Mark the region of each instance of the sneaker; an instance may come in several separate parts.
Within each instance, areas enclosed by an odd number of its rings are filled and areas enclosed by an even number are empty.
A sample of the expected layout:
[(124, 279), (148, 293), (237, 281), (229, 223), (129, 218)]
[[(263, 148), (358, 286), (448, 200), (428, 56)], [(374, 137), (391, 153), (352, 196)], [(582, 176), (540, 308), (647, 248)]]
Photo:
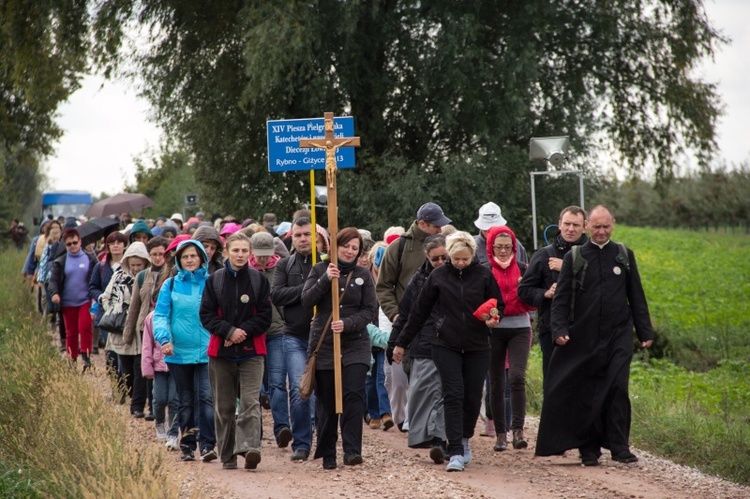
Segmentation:
[(380, 429), (381, 427), (381, 419), (373, 419), (371, 418), (369, 422), (369, 428), (372, 429)]
[(253, 470), (257, 468), (258, 465), (261, 461), (261, 455), (259, 451), (248, 451), (245, 455), (245, 469)]
[(625, 450), (617, 453), (612, 453), (612, 460), (622, 463), (634, 463), (638, 461), (638, 457), (629, 451)]
[(394, 422), (390, 414), (386, 414), (382, 415), (381, 419), (383, 426), (383, 431), (387, 431), (394, 426)]
[(337, 468), (336, 460), (336, 456), (324, 456), (323, 459), (323, 469), (328, 470), (332, 470)]
[(583, 465), (588, 467), (589, 466), (597, 466), (600, 464), (598, 459), (596, 455), (592, 453), (586, 453), (581, 455), (582, 463)]
[(462, 440), (464, 452), (463, 457), (463, 466), (464, 466), (468, 465), (471, 461), (472, 455), (471, 449), (470, 442), (468, 438), (463, 438)]
[(167, 450), (171, 451), (175, 451), (179, 449), (180, 448), (179, 443), (177, 436), (167, 436), (166, 445)]
[(360, 454), (352, 453), (353, 454), (345, 455), (344, 458), (344, 464), (348, 466), (352, 466), (359, 465), (363, 463), (363, 459)]
[(527, 448), (528, 444), (524, 436), (523, 429), (512, 429), (513, 438), (512, 443), (514, 449), (522, 449)]
[(430, 458), (432, 459), (435, 464), (443, 464), (445, 460), (445, 455), (444, 451), (442, 447), (438, 445), (431, 447), (429, 454)]
[(235, 470), (238, 468), (236, 455), (226, 462), (222, 463), (222, 468), (228, 470)]
[(279, 448), (286, 448), (293, 439), (293, 435), (291, 429), (287, 427), (283, 427), (279, 432), (276, 438), (277, 444)]
[(155, 417), (153, 413), (152, 412), (148, 412), (147, 414), (146, 412), (145, 419), (147, 421), (154, 421), (155, 419)]
[(195, 459), (194, 452), (190, 450), (184, 449), (180, 457), (181, 461), (195, 461)]
[(216, 451), (213, 448), (209, 449), (208, 448), (204, 448), (201, 452), (201, 460), (206, 463), (210, 462), (218, 458)]
[(459, 455), (455, 455), (450, 457), (450, 461), (446, 468), (446, 471), (451, 472), (460, 471), (464, 471), (464, 460), (463, 456)]
[(492, 419), (488, 419), (488, 418), (484, 420), (485, 426), (484, 431), (479, 434), (482, 435), (487, 436), (496, 439), (497, 435), (494, 424), (494, 420)]
[(167, 434), (166, 430), (165, 425), (164, 423), (157, 423), (155, 426), (157, 439), (160, 441), (166, 441), (167, 439)]
[(294, 462), (307, 461), (309, 457), (310, 452), (307, 450), (303, 449), (299, 449), (295, 451), (294, 451), (290, 459)]
[(144, 412), (136, 410), (135, 411), (131, 411), (132, 416), (135, 418), (140, 419), (145, 417), (145, 416)]

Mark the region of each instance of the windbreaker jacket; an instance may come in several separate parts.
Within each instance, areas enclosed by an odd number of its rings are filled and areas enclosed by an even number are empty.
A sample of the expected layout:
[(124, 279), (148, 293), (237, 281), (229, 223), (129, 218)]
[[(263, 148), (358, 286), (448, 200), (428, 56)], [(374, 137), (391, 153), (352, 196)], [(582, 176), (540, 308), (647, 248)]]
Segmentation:
[(475, 351), (489, 348), (489, 330), (484, 322), (473, 317), (473, 312), (489, 299), (493, 298), (497, 299), (497, 307), (501, 314), (505, 308), (499, 288), (490, 268), (480, 265), (476, 259), (464, 269), (453, 267), (450, 261), (431, 272), (410, 312), (409, 319), (402, 334), (414, 337), (430, 317), (434, 306), (437, 310), (435, 321), (435, 344), (459, 351)]
[(313, 317), (312, 308), (305, 308), (302, 303), (302, 293), (305, 281), (312, 267), (312, 255), (304, 255), (295, 253), (290, 256), (282, 259), (276, 263), (271, 294), (273, 304), (280, 309), (285, 323), (283, 332), (308, 342), (311, 322)]
[[(171, 342), (174, 348), (173, 355), (164, 357), (165, 362), (179, 364), (199, 364), (208, 362), (207, 352), (210, 336), (209, 332), (202, 325), (199, 314), (202, 296), (208, 275), (206, 267), (207, 256), (201, 243), (195, 240), (185, 240), (180, 243), (175, 258), (175, 267), (178, 271), (176, 276), (168, 278), (161, 287), (154, 313), (154, 339), (162, 346)], [(204, 264), (195, 271), (186, 271), (180, 266), (179, 256), (183, 247), (190, 244), (195, 245), (203, 256)]]

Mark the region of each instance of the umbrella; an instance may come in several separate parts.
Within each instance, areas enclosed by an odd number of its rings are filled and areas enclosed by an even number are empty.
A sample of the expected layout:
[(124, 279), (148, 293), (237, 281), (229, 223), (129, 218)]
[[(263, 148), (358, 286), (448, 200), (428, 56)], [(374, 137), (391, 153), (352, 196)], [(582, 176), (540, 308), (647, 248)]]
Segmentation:
[[(76, 228), (81, 239), (82, 248), (97, 241), (102, 238), (107, 236), (113, 232), (119, 230), (119, 221), (109, 218), (94, 218), (77, 227)], [(56, 256), (60, 256), (65, 251), (65, 247), (62, 241), (57, 250)]]
[(91, 217), (103, 217), (109, 215), (116, 215), (125, 212), (135, 212), (140, 211), (155, 204), (152, 200), (143, 194), (133, 193), (121, 193), (92, 204), (84, 215)]

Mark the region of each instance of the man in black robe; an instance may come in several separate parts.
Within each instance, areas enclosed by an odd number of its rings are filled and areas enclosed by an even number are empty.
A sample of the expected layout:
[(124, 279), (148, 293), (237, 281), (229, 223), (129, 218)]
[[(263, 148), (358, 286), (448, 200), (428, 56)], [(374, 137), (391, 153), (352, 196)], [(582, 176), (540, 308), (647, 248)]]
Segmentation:
[[(651, 347), (654, 335), (645, 296), (633, 253), (628, 249), (626, 262), (620, 255), (620, 247), (610, 239), (615, 221), (611, 211), (603, 206), (595, 206), (589, 216), (590, 240), (581, 246), (580, 254), (588, 263), (582, 283), (574, 285), (574, 280), (581, 279), (581, 273), (574, 277), (572, 251), (565, 255), (552, 304), (551, 315), (552, 338), (555, 343), (545, 382), (544, 398), (535, 455), (545, 456), (561, 454), (570, 449), (579, 448), (584, 466), (598, 466), (602, 447), (610, 449), (614, 461), (630, 463), (638, 460), (629, 450), (631, 410), (628, 392), (629, 372), (633, 352), (632, 333), (634, 326), (642, 348)], [(576, 294), (571, 318), (571, 296)]]

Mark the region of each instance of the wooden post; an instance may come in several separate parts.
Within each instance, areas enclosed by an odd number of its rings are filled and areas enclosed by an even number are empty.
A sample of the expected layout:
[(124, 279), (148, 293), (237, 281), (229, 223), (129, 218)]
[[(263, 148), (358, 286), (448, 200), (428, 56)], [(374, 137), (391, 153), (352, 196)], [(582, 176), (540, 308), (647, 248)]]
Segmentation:
[[(338, 212), (336, 182), (337, 166), (335, 153), (338, 148), (343, 146), (360, 147), (360, 137), (335, 138), (334, 131), (333, 112), (325, 112), (324, 117), (324, 125), (325, 137), (318, 139), (304, 139), (299, 141), (299, 147), (304, 148), (314, 147), (324, 149), (326, 154), (325, 168), (326, 172), (328, 223), (328, 229), (330, 236), (330, 243), (329, 262), (338, 265), (338, 250), (336, 241), (338, 229)], [(335, 383), (335, 409), (337, 414), (341, 414), (343, 410), (341, 368), (341, 346), (339, 334), (332, 333), (333, 338), (334, 379)], [(332, 300), (332, 321), (340, 320), (339, 287), (339, 279), (334, 279), (331, 284)]]

